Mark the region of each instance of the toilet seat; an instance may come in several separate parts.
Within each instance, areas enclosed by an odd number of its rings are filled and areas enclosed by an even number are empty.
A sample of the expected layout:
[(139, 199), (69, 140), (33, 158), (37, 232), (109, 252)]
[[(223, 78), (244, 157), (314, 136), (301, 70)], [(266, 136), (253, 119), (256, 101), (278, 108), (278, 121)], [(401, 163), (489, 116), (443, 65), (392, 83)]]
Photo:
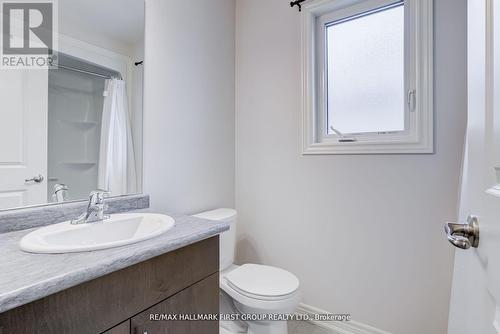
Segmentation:
[(235, 290), (245, 296), (260, 300), (278, 300), (287, 299), (297, 291), (299, 287), (299, 281), (296, 276), (285, 270), (278, 268), (269, 266), (253, 264), (245, 264), (231, 271), (225, 275), (228, 285)]

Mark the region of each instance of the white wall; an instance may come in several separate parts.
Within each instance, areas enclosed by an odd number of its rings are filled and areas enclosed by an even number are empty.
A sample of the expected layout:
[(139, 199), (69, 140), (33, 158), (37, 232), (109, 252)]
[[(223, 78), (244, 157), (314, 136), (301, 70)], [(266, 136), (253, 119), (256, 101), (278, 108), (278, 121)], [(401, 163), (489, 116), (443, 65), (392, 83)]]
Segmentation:
[(129, 56), (133, 55), (134, 49), (130, 45), (121, 42), (103, 35), (104, 34), (95, 34), (94, 32), (83, 29), (81, 26), (69, 24), (67, 24), (59, 27), (60, 38), (69, 37), (78, 41), (90, 44), (94, 46), (114, 52), (122, 55)]
[(281, 266), (295, 273), (300, 279), (305, 303), (333, 312), (351, 313), (355, 320), (398, 334), (440, 334), (446, 332), (452, 268), (453, 250), (444, 237), (442, 223), (456, 218), (459, 173), (466, 116), (466, 0), (435, 0), (435, 81), (436, 155), (314, 156), (300, 156), (300, 14), (283, 0), (236, 0), (236, 207), (239, 212), (239, 231), (238, 260)]
[(102, 48), (124, 55), (129, 55), (133, 52), (133, 48), (129, 45), (103, 35), (99, 34), (93, 34), (92, 32), (83, 30), (76, 26), (67, 25), (66, 27), (59, 29), (59, 33), (73, 38), (96, 46)]
[(158, 212), (172, 211), (184, 213), (192, 213), (216, 207), (232, 207), (234, 203), (234, 52), (235, 7), (234, 0), (146, 0), (145, 58), (144, 131), (144, 192), (151, 195), (151, 209)]
[(139, 42), (142, 38), (143, 33), (144, 7), (144, 0), (121, 0), (118, 2), (115, 0), (65, 0), (58, 2), (58, 9), (59, 15), (58, 28), (59, 32), (90, 44), (125, 55), (132, 55), (135, 44)]

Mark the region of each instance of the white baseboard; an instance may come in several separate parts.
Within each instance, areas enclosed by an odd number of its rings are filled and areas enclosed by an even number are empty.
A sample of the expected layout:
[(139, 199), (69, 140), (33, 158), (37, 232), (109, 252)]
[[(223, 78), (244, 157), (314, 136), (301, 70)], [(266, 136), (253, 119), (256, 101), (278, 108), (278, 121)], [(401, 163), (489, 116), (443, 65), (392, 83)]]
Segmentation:
[[(375, 328), (371, 326), (354, 321), (346, 321), (342, 322), (338, 321), (322, 321), (310, 320), (309, 322), (314, 325), (320, 327), (329, 331), (335, 334), (391, 334), (389, 332)], [(297, 309), (297, 313), (303, 314), (307, 314), (313, 317), (316, 314), (326, 314), (331, 313), (323, 310), (322, 310), (306, 304), (301, 303)]]

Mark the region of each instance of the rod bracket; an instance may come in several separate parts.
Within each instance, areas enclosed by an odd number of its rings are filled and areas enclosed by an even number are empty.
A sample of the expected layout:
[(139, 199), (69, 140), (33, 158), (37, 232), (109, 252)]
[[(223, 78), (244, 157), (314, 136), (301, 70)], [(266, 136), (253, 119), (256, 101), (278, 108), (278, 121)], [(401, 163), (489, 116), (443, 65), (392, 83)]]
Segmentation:
[(307, 0), (294, 0), (296, 1), (291, 1), (290, 3), (290, 7), (292, 7), (297, 6), (300, 13), (302, 8), (302, 7), (301, 3)]

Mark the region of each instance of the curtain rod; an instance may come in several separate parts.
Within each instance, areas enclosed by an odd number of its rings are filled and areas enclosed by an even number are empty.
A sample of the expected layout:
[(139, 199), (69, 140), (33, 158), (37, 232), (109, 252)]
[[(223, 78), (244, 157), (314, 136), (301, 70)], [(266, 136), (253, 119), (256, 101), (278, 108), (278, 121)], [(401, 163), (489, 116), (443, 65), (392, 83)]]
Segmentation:
[(290, 3), (290, 7), (292, 7), (297, 6), (300, 13), (302, 8), (301, 2), (302, 3), (307, 0), (294, 0), (296, 1), (291, 1)]
[(79, 69), (68, 66), (57, 64), (55, 67), (64, 69), (76, 72), (90, 75), (108, 79), (117, 78), (122, 79), (121, 76), (115, 76), (107, 75), (89, 71)]

